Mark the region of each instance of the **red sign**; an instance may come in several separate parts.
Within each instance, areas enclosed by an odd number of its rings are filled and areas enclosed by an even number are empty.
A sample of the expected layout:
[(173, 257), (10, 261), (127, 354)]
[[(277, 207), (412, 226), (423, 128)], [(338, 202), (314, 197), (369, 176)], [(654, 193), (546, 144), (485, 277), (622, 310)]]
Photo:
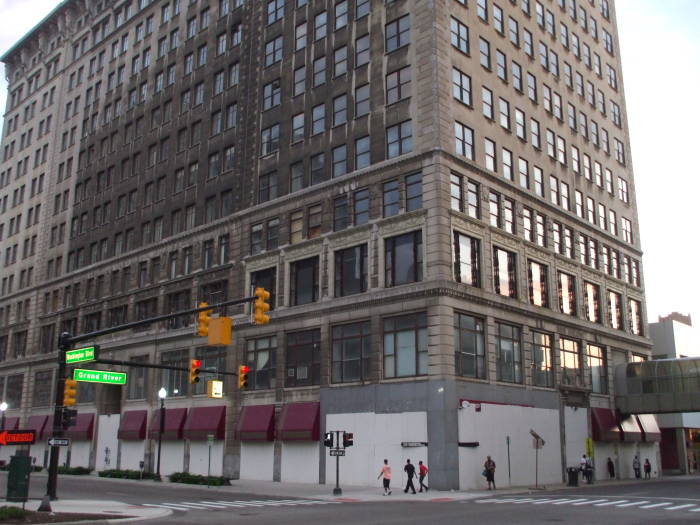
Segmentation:
[(36, 434), (36, 430), (9, 430), (0, 432), (0, 445), (18, 445), (25, 444), (30, 445), (35, 443)]

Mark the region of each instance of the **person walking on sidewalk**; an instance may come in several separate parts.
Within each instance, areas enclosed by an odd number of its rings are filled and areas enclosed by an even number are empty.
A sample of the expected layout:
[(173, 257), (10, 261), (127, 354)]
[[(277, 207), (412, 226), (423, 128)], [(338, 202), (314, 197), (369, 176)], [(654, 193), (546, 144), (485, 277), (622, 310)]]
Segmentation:
[(641, 476), (641, 467), (639, 458), (637, 455), (634, 457), (633, 464), (633, 469), (635, 473), (635, 478), (640, 480)]
[(644, 464), (644, 479), (651, 479), (651, 464), (648, 458), (646, 458)]
[(484, 464), (484, 471), (488, 485), (488, 490), (496, 489), (495, 480), (495, 474), (496, 464), (492, 459), (490, 455), (488, 455), (486, 460)]
[(384, 463), (380, 470), (377, 480), (378, 478), (383, 477), (384, 496), (391, 495), (392, 491), (390, 490), (391, 472), (391, 468), (388, 463), (388, 459), (384, 459)]
[(419, 461), (419, 483), (420, 485), (419, 492), (423, 492), (423, 488), (427, 494), (429, 488), (424, 482), (429, 470), (427, 466), (421, 461)]
[(417, 494), (415, 488), (413, 484), (413, 478), (415, 475), (415, 465), (411, 464), (410, 459), (407, 459), (406, 465), (404, 467), (404, 471), (407, 475), (407, 483), (404, 492), (407, 493), (410, 487), (413, 494)]
[(608, 457), (607, 462), (607, 467), (610, 479), (614, 479), (615, 477), (615, 468), (614, 463), (610, 457)]

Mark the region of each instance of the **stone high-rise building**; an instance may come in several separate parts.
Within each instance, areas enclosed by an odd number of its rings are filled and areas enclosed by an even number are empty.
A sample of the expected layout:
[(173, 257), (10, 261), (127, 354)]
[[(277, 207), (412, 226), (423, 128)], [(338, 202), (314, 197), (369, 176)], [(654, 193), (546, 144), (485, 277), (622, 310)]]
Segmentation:
[[(126, 387), (79, 387), (80, 414), (69, 461), (97, 468), (152, 466), (158, 388), (168, 389), (164, 471), (202, 472), (207, 436), (214, 435), (214, 471), (231, 477), (323, 481), (332, 465), (318, 439), (319, 431), (346, 430), (355, 433), (343, 475), (347, 483), (370, 483), (383, 457), (398, 465), (407, 457), (427, 460), (434, 488), (478, 487), (484, 456), (491, 454), (503, 474), (510, 446), (513, 484), (530, 483), (534, 466), (530, 427), (546, 440), (539, 480), (557, 481), (592, 443), (599, 457), (614, 455), (624, 476), (648, 433), (607, 434), (603, 414), (613, 414), (612, 367), (648, 355), (640, 242), (614, 7), (610, 0), (127, 0), (65, 0), (2, 57), (9, 81), (0, 166), (1, 295), (0, 300), (0, 389), (8, 403), (7, 422), (50, 433), (57, 334), (78, 334), (209, 303), (249, 296), (255, 284), (271, 290), (274, 305), (269, 326), (252, 326), (247, 308), (222, 311), (234, 318), (233, 345), (220, 350), (193, 335), (194, 315), (100, 339), (102, 356), (183, 366), (197, 356), (205, 368), (233, 371), (240, 362), (252, 366), (250, 391), (241, 393), (227, 376), (225, 400), (207, 400), (205, 381), (190, 387), (185, 373), (130, 368)], [(31, 454), (44, 462), (41, 444)]]

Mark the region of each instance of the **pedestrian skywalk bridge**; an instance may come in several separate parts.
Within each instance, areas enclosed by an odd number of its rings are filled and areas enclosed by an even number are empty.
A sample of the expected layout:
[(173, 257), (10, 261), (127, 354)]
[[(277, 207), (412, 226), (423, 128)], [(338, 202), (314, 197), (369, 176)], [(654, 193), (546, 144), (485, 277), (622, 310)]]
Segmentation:
[(658, 498), (647, 499), (639, 498), (620, 499), (614, 498), (607, 498), (553, 497), (549, 498), (541, 497), (530, 498), (526, 497), (499, 497), (474, 500), (477, 504), (502, 504), (525, 505), (552, 505), (578, 507), (584, 507), (588, 506), (595, 507), (620, 508), (655, 509), (669, 511), (684, 511), (700, 513), (700, 501), (693, 503), (685, 501), (664, 501)]
[(214, 511), (218, 510), (242, 508), (271, 507), (287, 507), (317, 505), (337, 504), (342, 502), (332, 501), (301, 499), (295, 499), (293, 500), (238, 500), (234, 501), (220, 500), (184, 501), (140, 504), (143, 506), (150, 507), (165, 508), (176, 511), (203, 510), (209, 510)]

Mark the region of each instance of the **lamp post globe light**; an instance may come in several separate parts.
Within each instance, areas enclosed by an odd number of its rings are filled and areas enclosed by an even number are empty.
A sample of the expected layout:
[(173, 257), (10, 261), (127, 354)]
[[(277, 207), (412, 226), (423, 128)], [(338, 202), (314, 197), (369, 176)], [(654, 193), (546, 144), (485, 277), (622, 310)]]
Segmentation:
[(160, 412), (159, 435), (158, 444), (157, 467), (157, 474), (159, 480), (160, 478), (161, 454), (162, 442), (162, 438), (164, 430), (165, 410), (165, 399), (167, 396), (167, 390), (163, 387), (161, 387), (158, 392), (158, 396), (160, 400)]
[(5, 413), (8, 407), (8, 405), (4, 400), (0, 405), (1, 420), (0, 421), (0, 430), (4, 431), (5, 429)]

